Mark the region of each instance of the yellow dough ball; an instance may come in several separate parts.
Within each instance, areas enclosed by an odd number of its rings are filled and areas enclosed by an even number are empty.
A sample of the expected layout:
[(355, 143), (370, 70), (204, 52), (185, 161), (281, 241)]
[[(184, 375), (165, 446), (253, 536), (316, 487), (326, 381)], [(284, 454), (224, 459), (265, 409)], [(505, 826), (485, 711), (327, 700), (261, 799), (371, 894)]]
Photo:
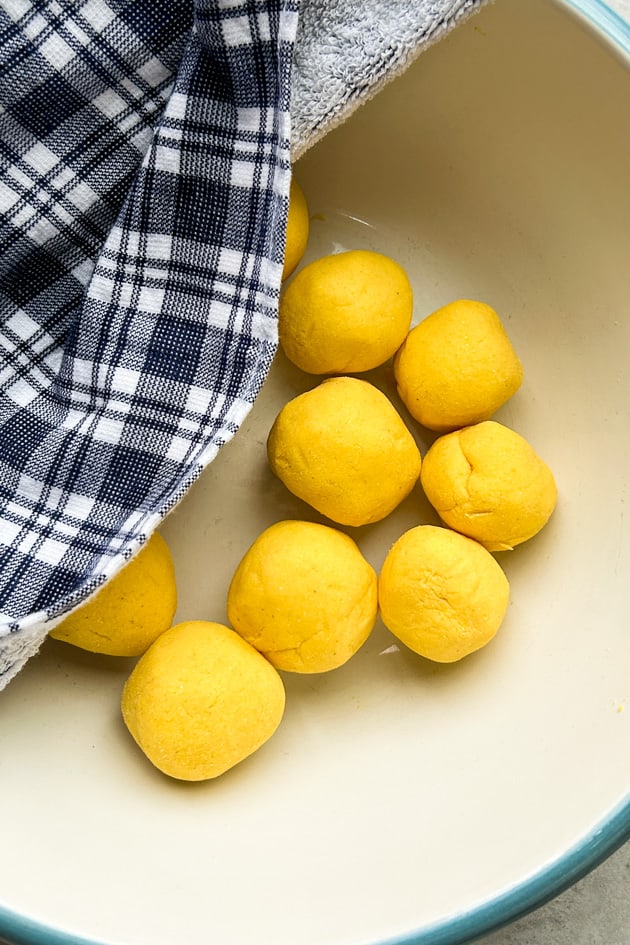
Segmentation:
[(337, 668), (349, 660), (366, 640), (375, 624), (377, 613), (377, 580), (375, 572), (349, 536), (331, 527), (309, 522), (289, 520), (273, 524), (258, 537), (239, 564), (229, 588), (227, 606), (228, 618), (236, 630), (279, 669), (300, 673), (321, 673)]
[(399, 395), (413, 417), (427, 428), (441, 432), (469, 425), (487, 419), (517, 391), (523, 379), (522, 366), (496, 312), (485, 303), (468, 300), (458, 300), (438, 309), (413, 328), (395, 357), (394, 369)]
[(131, 561), (83, 605), (71, 613), (49, 633), (51, 637), (96, 653), (117, 656), (137, 656), (143, 653), (158, 636), (171, 626), (177, 604), (177, 593), (174, 564), (166, 542), (157, 531)]
[(179, 780), (198, 781), (217, 777), (256, 751), (272, 736), (282, 719), (285, 703), (285, 690), (279, 674), (263, 656), (231, 629), (218, 623), (203, 621), (179, 623), (161, 635), (138, 662), (124, 686), (121, 704), (125, 724), (141, 750), (160, 771)]
[(297, 267), (302, 259), (307, 246), (310, 228), (308, 206), (304, 193), (294, 176), (291, 181), (286, 236), (284, 261), (282, 279), (287, 279)]
[(552, 472), (524, 438), (512, 430), (494, 421), (484, 422), (438, 437), (425, 455), (421, 477), (421, 482), (428, 499), (445, 523), (452, 528), (479, 541), (490, 551), (508, 550), (534, 536), (548, 521), (556, 505), (557, 489)]
[(410, 493), (420, 474), (421, 456), (414, 439), (391, 403), (384, 394), (368, 382), (356, 378), (341, 377), (328, 379), (312, 389), (288, 402), (279, 413), (269, 434), (267, 449), (271, 469), (292, 493), (335, 522), (346, 525), (358, 526), (384, 519)]
[(304, 267), (286, 288), (280, 299), (278, 328), (280, 342), (287, 357), (302, 370), (316, 374), (340, 374), (364, 372), (381, 365), (393, 355), (404, 340), (411, 323), (413, 300), (412, 288), (404, 269), (390, 258), (376, 252), (356, 250), (322, 257)]
[(422, 525), (405, 532), (391, 548), (384, 562), (379, 578), (379, 605), (383, 622), (398, 639), (415, 652), (433, 661), (445, 663), (456, 661), (483, 647), (495, 636), (503, 621), (509, 600), (509, 583), (503, 571), (491, 554), (476, 542), (446, 528)]

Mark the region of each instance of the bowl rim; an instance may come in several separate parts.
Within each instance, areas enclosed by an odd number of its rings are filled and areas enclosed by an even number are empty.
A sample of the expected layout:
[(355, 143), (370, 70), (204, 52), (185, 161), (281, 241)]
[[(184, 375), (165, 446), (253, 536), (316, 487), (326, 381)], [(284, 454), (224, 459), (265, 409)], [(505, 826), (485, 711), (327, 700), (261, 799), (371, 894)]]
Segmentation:
[(614, 53), (627, 63), (630, 63), (630, 23), (625, 20), (603, 0), (553, 0), (556, 4), (567, 9), (609, 45)]
[(425, 927), (421, 930), (383, 941), (377, 945), (466, 945), (481, 936), (489, 934), (513, 922), (549, 902), (568, 889), (603, 862), (626, 842), (630, 840), (630, 792), (601, 821), (563, 854), (525, 879), (477, 906)]
[[(420, 929), (373, 943), (373, 945), (463, 945), (512, 922), (545, 904), (573, 885), (603, 862), (630, 839), (630, 792), (587, 833), (566, 851), (526, 878), (476, 906)], [(602, 0), (552, 0), (573, 14), (599, 37), (604, 40), (621, 59), (630, 65), (630, 24)], [(68, 931), (48, 926), (0, 905), (0, 934), (16, 945), (108, 945), (97, 939), (79, 937)]]
[[(603, 862), (626, 842), (630, 840), (630, 792), (596, 826), (564, 853), (523, 881), (517, 883), (477, 906), (415, 931), (373, 943), (373, 945), (465, 945), (522, 917), (551, 900), (569, 888)], [(9, 941), (18, 945), (108, 945), (101, 940), (84, 938), (63, 930), (50, 927), (0, 906), (0, 933), (9, 937)]]

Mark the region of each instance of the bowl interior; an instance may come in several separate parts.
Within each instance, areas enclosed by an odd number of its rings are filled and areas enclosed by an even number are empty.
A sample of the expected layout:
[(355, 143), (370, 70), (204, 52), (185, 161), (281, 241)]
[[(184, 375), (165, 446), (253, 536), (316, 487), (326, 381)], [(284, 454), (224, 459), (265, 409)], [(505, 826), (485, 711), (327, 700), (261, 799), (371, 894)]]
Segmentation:
[[(119, 716), (119, 692), (132, 663), (81, 653), (51, 640), (0, 697), (0, 781), (5, 813), (0, 881), (0, 932), (17, 936), (22, 919), (45, 925), (41, 941), (63, 941), (66, 934), (116, 945), (169, 945), (173, 940), (226, 945), (365, 945), (401, 937), (422, 941), (436, 923), (455, 942), (457, 917), (510, 891), (577, 847), (621, 808), (630, 825), (630, 636), (626, 619), (630, 537), (625, 509), (630, 463), (628, 270), (629, 260), (630, 74), (621, 59), (562, 8), (542, 0), (504, 0), (484, 10), (426, 53), (405, 73), (305, 156), (296, 168), (314, 217), (307, 259), (344, 248), (373, 248), (405, 265), (414, 285), (416, 321), (456, 297), (483, 299), (498, 311), (525, 366), (524, 386), (496, 417), (523, 434), (552, 467), (559, 485), (559, 506), (543, 533), (500, 559), (513, 586), (508, 618), (492, 645), (456, 665), (434, 666), (402, 648), (380, 624), (358, 655), (342, 669), (320, 677), (285, 676), (288, 709), (279, 731), (260, 752), (217, 781), (192, 786), (169, 781), (152, 769), (128, 738)], [(225, 620), (225, 597), (231, 574), (250, 543), (269, 524), (283, 518), (322, 519), (288, 494), (267, 468), (264, 442), (276, 413), (291, 396), (318, 383), (286, 362), (281, 353), (248, 420), (162, 527), (175, 555), (181, 599), (178, 617)], [(437, 519), (416, 493), (386, 521), (351, 533), (377, 569), (391, 543), (409, 526)], [(389, 364), (372, 376), (396, 400)], [(423, 451), (431, 439), (409, 420)]]

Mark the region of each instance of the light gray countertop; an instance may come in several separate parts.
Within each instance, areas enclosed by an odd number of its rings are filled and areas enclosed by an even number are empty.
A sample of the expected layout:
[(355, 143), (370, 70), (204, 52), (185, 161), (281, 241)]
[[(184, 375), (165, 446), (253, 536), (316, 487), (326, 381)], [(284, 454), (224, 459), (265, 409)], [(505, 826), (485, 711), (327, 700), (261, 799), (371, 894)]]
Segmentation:
[(555, 899), (517, 921), (493, 933), (476, 940), (477, 945), (630, 945), (630, 841), (583, 879)]
[(607, 5), (614, 10), (625, 19), (630, 22), (630, 0), (608, 0)]

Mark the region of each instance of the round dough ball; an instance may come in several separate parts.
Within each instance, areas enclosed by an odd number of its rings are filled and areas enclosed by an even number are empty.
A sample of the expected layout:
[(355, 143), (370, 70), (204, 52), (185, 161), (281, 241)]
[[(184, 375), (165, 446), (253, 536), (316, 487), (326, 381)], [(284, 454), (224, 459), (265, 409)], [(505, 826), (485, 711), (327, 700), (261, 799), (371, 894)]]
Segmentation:
[(297, 180), (293, 177), (291, 181), (285, 245), (285, 252), (282, 276), (282, 280), (287, 279), (297, 267), (302, 259), (307, 246), (310, 229), (309, 213), (306, 198)]
[(537, 534), (549, 520), (557, 501), (557, 487), (551, 470), (521, 435), (495, 421), (483, 422), (439, 437), (425, 455), (421, 477), (421, 482), (428, 499), (446, 525), (480, 542), (490, 551), (509, 550)]
[(95, 653), (117, 656), (137, 656), (143, 653), (157, 637), (171, 626), (177, 606), (177, 593), (174, 564), (166, 541), (156, 531), (134, 558), (89, 600), (72, 612), (48, 634), (52, 637)]
[(398, 639), (415, 652), (433, 661), (445, 663), (457, 661), (486, 645), (496, 634), (504, 618), (509, 600), (509, 583), (503, 571), (491, 554), (476, 542), (446, 528), (424, 525), (405, 532), (389, 551), (379, 577), (379, 605), (383, 622)]
[(394, 370), (400, 397), (413, 417), (429, 429), (442, 432), (469, 425), (488, 418), (516, 392), (524, 378), (522, 366), (496, 312), (485, 303), (468, 300), (459, 300), (444, 306), (427, 317), (410, 332), (394, 359)]
[(240, 562), (229, 588), (227, 604), (228, 618), (237, 631), (279, 669), (300, 673), (321, 673), (337, 668), (349, 660), (366, 640), (375, 624), (377, 612), (377, 579), (374, 571), (351, 538), (338, 530), (315, 523), (289, 520), (274, 524), (259, 536)]
[(285, 289), (280, 299), (278, 328), (280, 342), (287, 357), (302, 370), (315, 374), (342, 374), (364, 372), (381, 365), (393, 355), (402, 343), (410, 327), (413, 307), (413, 293), (408, 277), (400, 265), (388, 257), (371, 251), (356, 250), (324, 256), (305, 266)]
[(356, 378), (342, 377), (330, 379), (288, 402), (279, 413), (269, 434), (267, 449), (271, 469), (292, 493), (332, 520), (343, 525), (358, 526), (384, 519), (411, 492), (420, 475), (421, 457), (414, 439), (388, 398), (370, 383)]
[(192, 621), (178, 624), (161, 635), (138, 662), (124, 686), (121, 707), (126, 726), (141, 750), (160, 771), (179, 780), (198, 781), (217, 777), (256, 751), (272, 736), (282, 719), (285, 703), (285, 690), (280, 676), (266, 659), (230, 628), (214, 622)]

